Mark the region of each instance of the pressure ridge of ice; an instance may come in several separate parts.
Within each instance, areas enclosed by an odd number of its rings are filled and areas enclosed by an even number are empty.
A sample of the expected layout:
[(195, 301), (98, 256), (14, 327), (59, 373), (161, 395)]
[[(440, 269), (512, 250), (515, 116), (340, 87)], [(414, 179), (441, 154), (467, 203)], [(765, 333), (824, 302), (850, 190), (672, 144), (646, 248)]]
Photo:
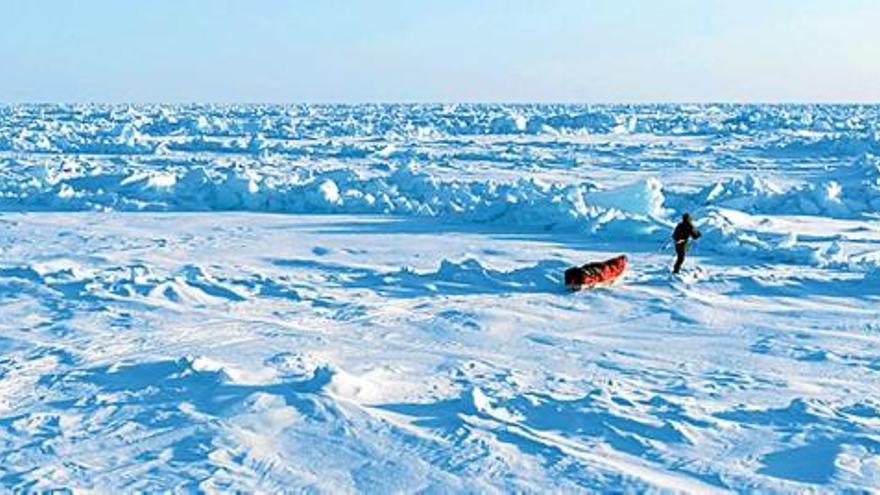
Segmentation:
[[(202, 106), (11, 106), (0, 109), (0, 208), (7, 211), (225, 211), (401, 215), (432, 218), (459, 223), (490, 224), (518, 231), (565, 231), (612, 238), (660, 239), (679, 211), (707, 211), (705, 249), (733, 249), (813, 263), (827, 262), (822, 249), (807, 248), (795, 242), (743, 237), (710, 210), (718, 207), (760, 214), (800, 214), (852, 219), (876, 213), (880, 207), (880, 166), (876, 106), (613, 106), (609, 107), (464, 105), (434, 106), (411, 105), (367, 106), (268, 106), (246, 107)], [(650, 133), (653, 138), (709, 135), (724, 144), (716, 149), (692, 150), (696, 154), (721, 150), (776, 160), (787, 156), (792, 166), (812, 156), (827, 168), (801, 184), (777, 184), (765, 174), (748, 173), (721, 178), (706, 177), (703, 183), (669, 189), (664, 183), (669, 170), (645, 174), (628, 182), (603, 185), (588, 175), (510, 174), (504, 177), (460, 177), (444, 172), (457, 164), (486, 163), (509, 168), (520, 164), (541, 170), (572, 169), (581, 159), (578, 154), (596, 154), (625, 163), (659, 151), (661, 143), (646, 142), (623, 147), (594, 139), (597, 135)], [(559, 150), (541, 136), (569, 135), (569, 147)], [(492, 136), (488, 145), (476, 146), (467, 136)], [(531, 134), (538, 142), (515, 141)], [(578, 134), (594, 140), (577, 141)], [(716, 170), (725, 164), (709, 163)]]

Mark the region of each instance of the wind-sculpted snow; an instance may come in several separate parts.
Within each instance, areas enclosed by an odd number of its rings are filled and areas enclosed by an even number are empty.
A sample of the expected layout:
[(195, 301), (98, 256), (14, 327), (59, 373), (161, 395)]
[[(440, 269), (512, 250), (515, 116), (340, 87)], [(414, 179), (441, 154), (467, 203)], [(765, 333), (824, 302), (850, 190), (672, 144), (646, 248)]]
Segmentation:
[[(640, 243), (501, 232), (439, 222), (434, 218), (226, 213), (4, 213), (0, 221), (3, 262), (0, 266), (0, 433), (0, 484), (10, 492), (69, 488), (94, 491), (407, 492), (753, 491), (797, 493), (814, 490), (868, 492), (878, 486), (877, 380), (878, 231), (851, 220), (825, 220), (821, 226), (834, 237), (822, 266), (812, 266), (810, 249), (793, 249), (792, 230), (809, 239), (812, 224), (790, 217), (759, 217), (735, 210), (713, 209), (704, 216), (706, 233), (721, 250), (691, 253), (701, 268), (693, 279), (669, 279), (670, 254)], [(628, 272), (611, 287), (577, 294), (564, 291), (560, 277), (566, 266), (619, 252), (630, 254)], [(747, 254), (750, 247), (775, 255), (759, 259)]]
[[(849, 105), (646, 105), (71, 106), (29, 105), (0, 108), (0, 491), (421, 493), (514, 492), (873, 492), (880, 486), (877, 385), (880, 284), (880, 107)], [(628, 270), (610, 286), (571, 294), (562, 285), (565, 268), (626, 253)], [(683, 212), (691, 212), (703, 237), (691, 243), (682, 277), (668, 275), (673, 256), (670, 233)]]

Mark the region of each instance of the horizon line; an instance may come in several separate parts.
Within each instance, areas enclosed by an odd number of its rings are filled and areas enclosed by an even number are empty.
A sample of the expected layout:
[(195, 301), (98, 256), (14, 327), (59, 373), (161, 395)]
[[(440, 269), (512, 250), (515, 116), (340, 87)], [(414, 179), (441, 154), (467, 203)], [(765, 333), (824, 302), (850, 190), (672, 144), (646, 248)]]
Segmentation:
[(760, 101), (713, 100), (697, 101), (674, 100), (616, 101), (573, 101), (479, 100), (446, 101), (388, 100), (353, 101), (349, 102), (328, 100), (324, 101), (201, 101), (194, 100), (182, 101), (36, 101), (0, 101), (0, 106), (69, 106), (84, 105), (107, 106), (278, 106), (412, 106), (420, 105), (429, 106), (458, 105), (481, 106), (499, 105), (520, 106), (540, 105), (545, 106), (656, 106), (660, 105), (731, 106), (875, 106), (880, 105), (880, 101), (838, 100), (794, 100)]

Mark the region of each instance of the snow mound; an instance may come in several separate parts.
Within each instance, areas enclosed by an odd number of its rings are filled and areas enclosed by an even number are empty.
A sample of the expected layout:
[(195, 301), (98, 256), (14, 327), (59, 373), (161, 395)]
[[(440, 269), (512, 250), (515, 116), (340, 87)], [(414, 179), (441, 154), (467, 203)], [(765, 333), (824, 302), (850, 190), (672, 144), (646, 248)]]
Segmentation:
[(765, 209), (775, 212), (785, 212), (827, 216), (835, 218), (855, 218), (867, 213), (875, 213), (880, 210), (880, 158), (871, 154), (863, 154), (850, 165), (833, 170), (817, 180), (802, 187), (793, 189), (780, 196), (775, 203)]
[(696, 194), (696, 202), (702, 206), (714, 205), (754, 212), (760, 210), (760, 205), (773, 200), (782, 194), (782, 189), (769, 181), (753, 175), (747, 175), (743, 177), (737, 177), (720, 181), (705, 187)]
[(505, 271), (485, 266), (476, 259), (469, 258), (461, 261), (442, 260), (437, 271), (417, 272), (408, 267), (392, 273), (368, 273), (354, 279), (354, 286), (366, 287), (385, 293), (413, 297), (440, 294), (451, 295), (523, 292), (559, 292), (561, 285), (561, 274), (568, 264), (558, 260), (543, 261), (531, 266)]
[(727, 255), (739, 254), (752, 259), (756, 258), (763, 261), (810, 266), (824, 266), (839, 262), (839, 246), (832, 244), (811, 245), (800, 241), (796, 234), (782, 234), (762, 235), (742, 229), (737, 221), (730, 217), (730, 213), (711, 208), (700, 223), (701, 237), (699, 241), (700, 248)]
[(765, 179), (749, 175), (719, 181), (702, 189), (690, 198), (690, 205), (697, 207), (714, 205), (746, 211), (753, 213), (826, 216), (834, 218), (857, 218), (865, 214), (880, 211), (880, 158), (871, 154), (863, 154), (850, 164), (836, 168), (806, 184), (786, 190)]
[(614, 209), (642, 216), (660, 217), (665, 215), (664, 204), (664, 198), (660, 181), (654, 178), (649, 178), (630, 185), (606, 191), (599, 191), (591, 193), (587, 198), (590, 204), (605, 208)]

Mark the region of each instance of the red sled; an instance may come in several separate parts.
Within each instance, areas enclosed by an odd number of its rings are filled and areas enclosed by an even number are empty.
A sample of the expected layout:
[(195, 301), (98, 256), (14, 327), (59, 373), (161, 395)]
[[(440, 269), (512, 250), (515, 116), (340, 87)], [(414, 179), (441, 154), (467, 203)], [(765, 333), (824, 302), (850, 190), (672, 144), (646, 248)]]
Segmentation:
[(627, 258), (624, 254), (602, 262), (597, 262), (589, 263), (579, 267), (573, 267), (566, 270), (564, 278), (566, 288), (573, 291), (591, 287), (601, 284), (610, 283), (622, 275), (625, 270), (627, 263)]

